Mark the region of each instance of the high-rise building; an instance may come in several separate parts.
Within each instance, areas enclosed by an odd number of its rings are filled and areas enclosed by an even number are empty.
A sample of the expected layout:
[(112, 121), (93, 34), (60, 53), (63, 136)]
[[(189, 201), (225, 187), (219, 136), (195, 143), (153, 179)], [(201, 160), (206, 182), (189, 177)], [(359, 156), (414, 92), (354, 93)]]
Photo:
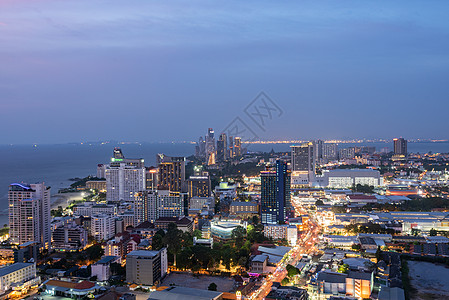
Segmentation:
[(228, 158), (227, 138), (227, 137), (225, 133), (222, 133), (220, 136), (218, 141), (217, 142), (217, 159), (219, 162), (223, 162), (227, 160)]
[(163, 154), (158, 154), (157, 157), (159, 172), (158, 190), (168, 190), (173, 193), (179, 193), (185, 191), (185, 157), (170, 157)]
[(316, 161), (315, 151), (315, 147), (313, 142), (309, 142), (303, 144), (299, 146), (291, 146), (292, 151), (291, 152), (291, 161), (292, 171), (306, 171), (310, 172), (315, 173)]
[(273, 224), (285, 221), (291, 210), (290, 179), (290, 172), (287, 168), (287, 164), (277, 159), (275, 167), (275, 170), (265, 171), (261, 172), (261, 215), (262, 223), (267, 224)]
[(106, 186), (106, 201), (120, 201), (133, 202), (135, 193), (143, 190), (146, 188), (144, 160), (142, 159), (133, 159), (125, 158), (120, 148), (114, 148), (113, 155), (110, 164), (106, 166), (105, 170)]
[(115, 218), (112, 216), (108, 214), (100, 214), (92, 216), (91, 221), (91, 235), (98, 241), (106, 241), (114, 237), (115, 233)]
[(229, 157), (232, 158), (234, 157), (234, 139), (231, 135), (228, 139), (229, 143), (229, 149), (228, 154), (229, 152)]
[(241, 142), (241, 138), (239, 137), (235, 137), (234, 140), (234, 146), (233, 148), (234, 156), (241, 156), (242, 154)]
[(145, 178), (146, 180), (146, 190), (151, 190), (153, 191), (157, 189), (158, 183), (159, 169), (155, 167), (147, 167), (146, 170)]
[(210, 129), (209, 127), (208, 132), (205, 138), (206, 158), (206, 163), (207, 161), (209, 165), (212, 158), (215, 164), (216, 145), (215, 144), (214, 131), (211, 127)]
[(321, 163), (323, 156), (323, 148), (324, 142), (322, 140), (318, 140), (316, 141), (315, 142), (315, 156), (316, 163)]
[(315, 180), (316, 160), (316, 152), (315, 145), (312, 141), (298, 146), (291, 146), (291, 162), (292, 178), (301, 178), (302, 185), (307, 185)]
[(347, 147), (349, 148), (345, 148), (339, 149), (339, 158), (340, 160), (345, 159), (353, 159), (355, 156), (355, 147)]
[(39, 243), (41, 249), (51, 249), (51, 231), (50, 224), (51, 220), (50, 211), (50, 187), (46, 187), (43, 183), (27, 185), (27, 184), (14, 183), (9, 186), (8, 198), (9, 202), (9, 213), (10, 235), (10, 239), (13, 244), (21, 244), (34, 241)]
[(395, 138), (394, 140), (393, 138), (394, 146), (394, 154), (397, 155), (402, 155), (406, 156), (407, 154), (407, 140), (406, 140), (403, 138)]
[(330, 161), (337, 160), (338, 158), (338, 145), (334, 143), (325, 143), (322, 145), (322, 149), (321, 162), (326, 163)]
[(187, 190), (189, 198), (194, 197), (209, 197), (211, 193), (211, 182), (210, 177), (208, 172), (202, 172), (204, 173), (198, 176), (190, 176), (188, 180), (187, 181)]
[(52, 237), (52, 245), (54, 249), (59, 250), (77, 250), (82, 249), (86, 246), (88, 239), (88, 235), (86, 230), (80, 226), (75, 224), (75, 222), (68, 224), (64, 224), (59, 226), (53, 230)]
[(126, 259), (126, 281), (142, 285), (152, 286), (158, 281), (166, 275), (168, 269), (167, 252), (167, 248), (163, 248), (158, 251), (136, 250), (131, 252), (127, 254)]
[(154, 223), (159, 217), (177, 217), (185, 215), (188, 206), (188, 202), (184, 193), (181, 193), (177, 195), (170, 195), (168, 191), (143, 191), (136, 194), (136, 198), (134, 208), (134, 226), (136, 226), (143, 222), (148, 221)]

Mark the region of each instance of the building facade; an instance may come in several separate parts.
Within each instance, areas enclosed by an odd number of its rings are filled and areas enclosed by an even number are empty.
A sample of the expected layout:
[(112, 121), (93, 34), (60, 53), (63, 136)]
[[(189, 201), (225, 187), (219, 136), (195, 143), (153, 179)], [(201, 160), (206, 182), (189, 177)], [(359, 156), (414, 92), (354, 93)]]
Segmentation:
[(140, 284), (145, 285), (152, 286), (158, 281), (166, 275), (168, 269), (167, 252), (166, 248), (162, 248), (162, 249), (158, 251), (138, 250), (133, 251), (129, 253), (126, 258), (126, 281), (130, 283)]
[(22, 244), (26, 242), (36, 241), (40, 243), (40, 249), (51, 249), (51, 229), (50, 224), (51, 220), (50, 211), (50, 187), (46, 187), (43, 183), (27, 185), (27, 184), (14, 183), (9, 186), (8, 196), (9, 206), (10, 239), (13, 244)]
[(290, 172), (287, 168), (287, 164), (278, 160), (274, 171), (265, 171), (261, 172), (261, 215), (262, 223), (267, 224), (274, 224), (280, 222), (284, 222), (291, 209), (290, 180), (291, 182)]

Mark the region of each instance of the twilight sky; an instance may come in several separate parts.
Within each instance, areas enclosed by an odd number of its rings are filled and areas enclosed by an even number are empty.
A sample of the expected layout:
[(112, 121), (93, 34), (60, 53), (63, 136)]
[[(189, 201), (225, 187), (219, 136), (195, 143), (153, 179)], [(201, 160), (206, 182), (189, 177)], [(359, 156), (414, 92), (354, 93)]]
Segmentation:
[[(0, 0), (0, 135), (0, 143), (52, 143), (105, 140), (146, 141), (195, 140), (211, 126), (218, 133), (239, 115), (262, 139), (291, 138), (298, 139), (364, 137), (449, 138), (449, 1), (247, 1), (190, 1)], [(244, 109), (261, 91), (265, 91), (283, 111), (282, 116), (268, 121), (264, 132), (244, 114)]]

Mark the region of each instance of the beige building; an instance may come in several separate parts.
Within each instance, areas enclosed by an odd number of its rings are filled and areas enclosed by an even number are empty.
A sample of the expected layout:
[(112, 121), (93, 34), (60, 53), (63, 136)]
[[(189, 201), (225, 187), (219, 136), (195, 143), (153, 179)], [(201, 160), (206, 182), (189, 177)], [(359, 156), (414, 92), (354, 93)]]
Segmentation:
[(142, 285), (152, 286), (158, 281), (166, 275), (168, 267), (167, 254), (166, 247), (158, 251), (136, 250), (131, 252), (127, 254), (126, 261), (126, 282)]
[(244, 219), (259, 215), (259, 206), (257, 202), (253, 201), (243, 202), (245, 201), (233, 201), (230, 206), (230, 215), (237, 217), (240, 217)]
[(2, 294), (8, 290), (11, 289), (20, 291), (25, 290), (40, 283), (40, 277), (36, 277), (36, 267), (34, 263), (16, 263), (5, 267), (0, 268), (0, 293)]
[(96, 190), (102, 192), (106, 192), (106, 180), (91, 180), (86, 182), (86, 188), (89, 189)]

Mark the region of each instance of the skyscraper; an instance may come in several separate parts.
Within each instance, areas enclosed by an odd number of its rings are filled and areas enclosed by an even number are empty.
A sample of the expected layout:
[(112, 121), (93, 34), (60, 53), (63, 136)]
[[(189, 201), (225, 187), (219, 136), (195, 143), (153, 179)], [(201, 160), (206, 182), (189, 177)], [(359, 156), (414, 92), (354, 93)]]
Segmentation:
[(290, 171), (288, 171), (286, 163), (279, 160), (278, 159), (274, 170), (266, 171), (261, 172), (261, 213), (262, 223), (267, 224), (273, 224), (285, 221), (291, 210), (290, 177)]
[(299, 146), (291, 146), (292, 151), (291, 152), (291, 159), (292, 171), (306, 171), (310, 172), (315, 173), (316, 160), (315, 151), (315, 146), (313, 142), (309, 142), (303, 144)]
[(330, 161), (337, 160), (338, 158), (338, 148), (337, 144), (333, 143), (325, 143), (322, 145), (322, 149), (321, 162), (322, 162), (326, 163)]
[(174, 193), (179, 193), (185, 191), (185, 157), (173, 157), (167, 156), (163, 154), (158, 154), (157, 157), (159, 171), (159, 175), (158, 190), (168, 190)]
[(233, 148), (234, 152), (234, 156), (241, 156), (242, 154), (241, 142), (241, 138), (239, 137), (235, 137), (234, 140), (234, 146)]
[(394, 140), (393, 138), (394, 146), (394, 154), (397, 155), (402, 155), (407, 156), (407, 140), (406, 140), (403, 138), (395, 138)]
[(50, 187), (46, 187), (43, 183), (27, 185), (27, 184), (14, 183), (9, 186), (8, 198), (9, 202), (9, 213), (10, 235), (11, 242), (15, 244), (21, 244), (26, 242), (35, 241), (39, 243), (41, 249), (51, 249), (51, 233), (50, 224), (51, 220), (50, 211)]
[(110, 164), (106, 166), (105, 170), (106, 186), (106, 201), (122, 201), (133, 202), (135, 193), (144, 190), (146, 186), (144, 160), (142, 159), (131, 159), (125, 158), (120, 148), (115, 148), (111, 160)]
[(223, 162), (227, 160), (228, 156), (227, 141), (227, 137), (225, 133), (222, 133), (220, 136), (218, 141), (217, 142), (217, 159), (219, 162)]
[(210, 156), (214, 154), (215, 154), (216, 148), (214, 134), (214, 130), (211, 128), (209, 128), (206, 137), (205, 141), (206, 145), (205, 144), (206, 150), (206, 160), (208, 161)]
[(229, 149), (228, 154), (229, 152), (229, 157), (232, 158), (234, 157), (234, 147), (233, 149), (234, 143), (234, 139), (231, 135), (228, 139), (229, 141)]

